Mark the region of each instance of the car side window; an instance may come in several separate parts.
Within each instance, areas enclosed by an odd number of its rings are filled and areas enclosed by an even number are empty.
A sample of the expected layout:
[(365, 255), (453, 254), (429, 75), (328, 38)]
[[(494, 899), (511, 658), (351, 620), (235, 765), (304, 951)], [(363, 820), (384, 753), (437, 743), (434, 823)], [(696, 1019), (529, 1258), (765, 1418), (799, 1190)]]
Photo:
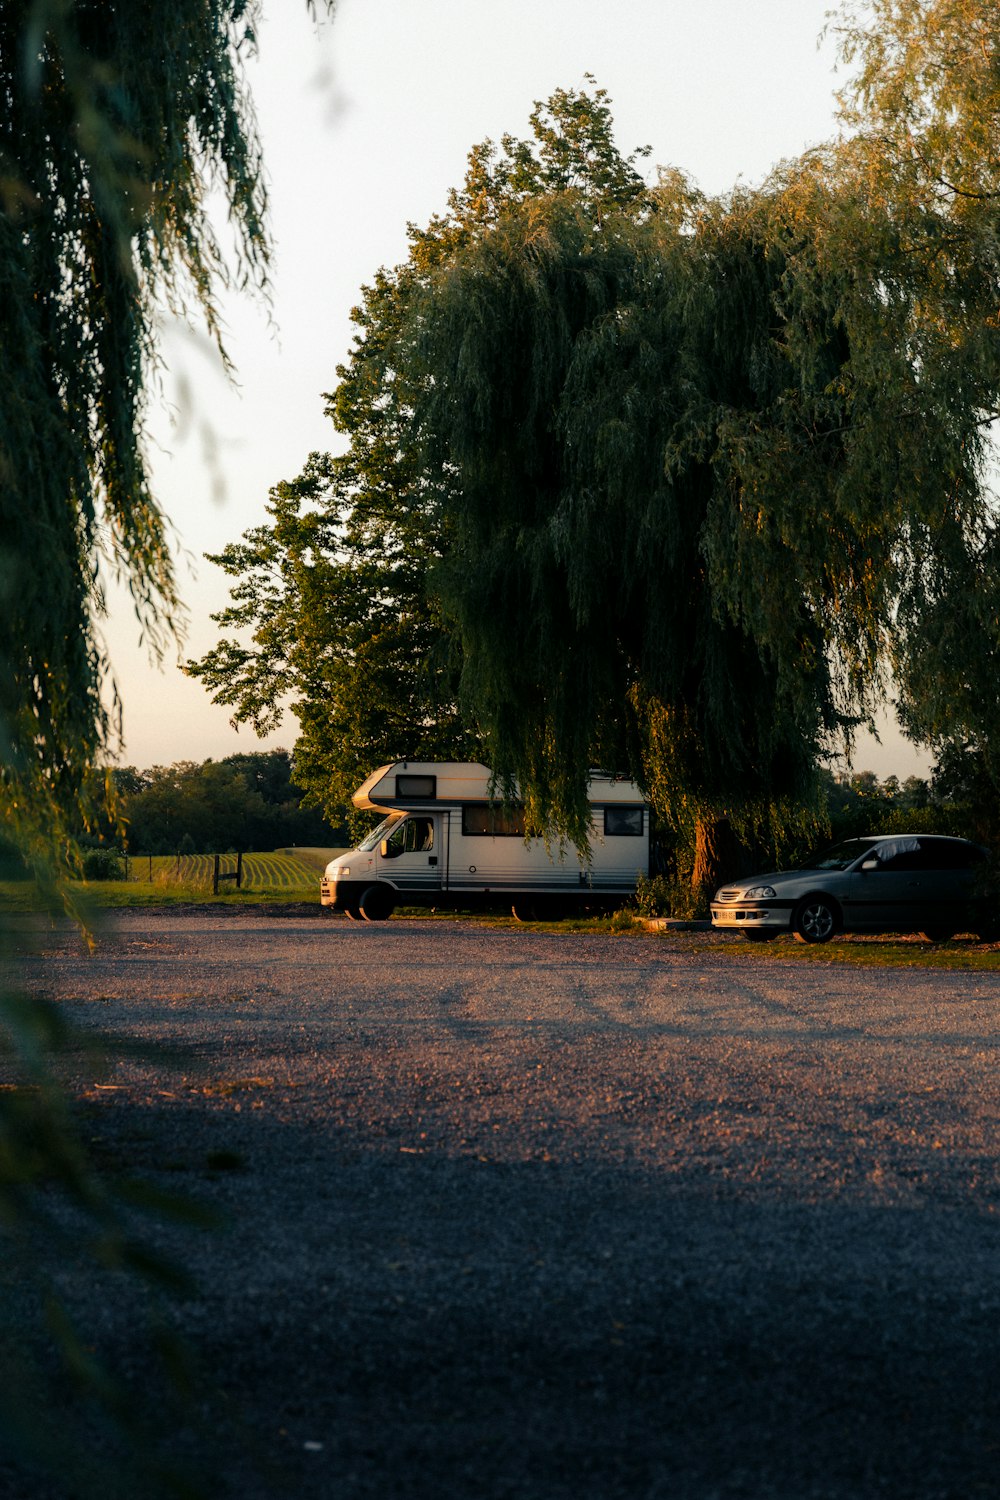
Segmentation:
[(879, 845), (874, 852), (879, 860), (878, 868), (883, 871), (893, 873), (914, 870), (928, 867), (923, 860), (921, 846), (916, 838), (902, 838), (888, 841)]
[(981, 860), (981, 853), (974, 845), (956, 840), (942, 838), (922, 843), (922, 853), (926, 857), (921, 869), (957, 870), (974, 868)]
[(925, 871), (955, 868), (953, 858), (949, 858), (942, 841), (928, 841), (921, 843), (919, 863), (913, 867)]

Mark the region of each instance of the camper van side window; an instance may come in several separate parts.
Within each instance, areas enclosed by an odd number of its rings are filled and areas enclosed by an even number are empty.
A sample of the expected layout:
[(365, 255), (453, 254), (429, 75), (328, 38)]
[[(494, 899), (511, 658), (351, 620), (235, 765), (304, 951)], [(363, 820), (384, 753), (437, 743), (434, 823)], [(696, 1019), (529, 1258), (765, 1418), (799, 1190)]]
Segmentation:
[(518, 808), (507, 808), (485, 804), (465, 804), (462, 808), (462, 835), (495, 837), (504, 836), (524, 837), (524, 819), (523, 810)]
[(642, 836), (644, 827), (644, 810), (640, 807), (605, 807), (604, 812), (604, 836)]
[(408, 800), (436, 800), (436, 783), (437, 779), (435, 775), (412, 775), (397, 774), (396, 779), (396, 798), (401, 801)]

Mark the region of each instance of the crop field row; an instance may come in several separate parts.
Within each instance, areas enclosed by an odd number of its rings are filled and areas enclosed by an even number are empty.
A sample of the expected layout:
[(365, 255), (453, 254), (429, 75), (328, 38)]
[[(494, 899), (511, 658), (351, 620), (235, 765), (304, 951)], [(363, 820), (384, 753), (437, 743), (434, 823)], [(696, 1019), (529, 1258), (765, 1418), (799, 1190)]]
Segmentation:
[[(254, 853), (243, 855), (241, 888), (250, 891), (273, 890), (312, 895), (318, 895), (318, 872), (313, 863), (285, 853)], [(128, 864), (128, 883), (165, 886), (177, 884), (210, 890), (213, 882), (214, 855), (151, 856), (130, 857)], [(220, 856), (220, 876), (235, 875), (237, 863), (236, 855)], [(220, 884), (220, 889), (234, 891), (237, 886), (233, 878)]]

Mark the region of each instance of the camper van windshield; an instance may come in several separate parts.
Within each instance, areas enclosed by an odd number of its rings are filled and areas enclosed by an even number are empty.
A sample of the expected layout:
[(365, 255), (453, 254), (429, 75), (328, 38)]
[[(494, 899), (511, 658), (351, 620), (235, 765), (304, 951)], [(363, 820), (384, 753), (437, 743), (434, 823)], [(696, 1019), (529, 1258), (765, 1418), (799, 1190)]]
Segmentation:
[(385, 818), (359, 845), (359, 851), (370, 852), (378, 846), (382, 839), (388, 836), (391, 831), (401, 819), (402, 814), (394, 813)]

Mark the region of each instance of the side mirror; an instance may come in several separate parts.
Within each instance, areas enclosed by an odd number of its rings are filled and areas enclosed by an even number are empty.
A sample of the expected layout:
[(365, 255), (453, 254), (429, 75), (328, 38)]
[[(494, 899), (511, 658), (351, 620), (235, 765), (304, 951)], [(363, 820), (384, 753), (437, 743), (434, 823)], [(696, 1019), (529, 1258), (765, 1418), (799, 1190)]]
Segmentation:
[(860, 867), (863, 872), (878, 869), (880, 862), (877, 857), (874, 856), (864, 859)]
[(380, 856), (384, 859), (390, 857), (389, 844), (389, 839), (382, 839), (379, 850)]

